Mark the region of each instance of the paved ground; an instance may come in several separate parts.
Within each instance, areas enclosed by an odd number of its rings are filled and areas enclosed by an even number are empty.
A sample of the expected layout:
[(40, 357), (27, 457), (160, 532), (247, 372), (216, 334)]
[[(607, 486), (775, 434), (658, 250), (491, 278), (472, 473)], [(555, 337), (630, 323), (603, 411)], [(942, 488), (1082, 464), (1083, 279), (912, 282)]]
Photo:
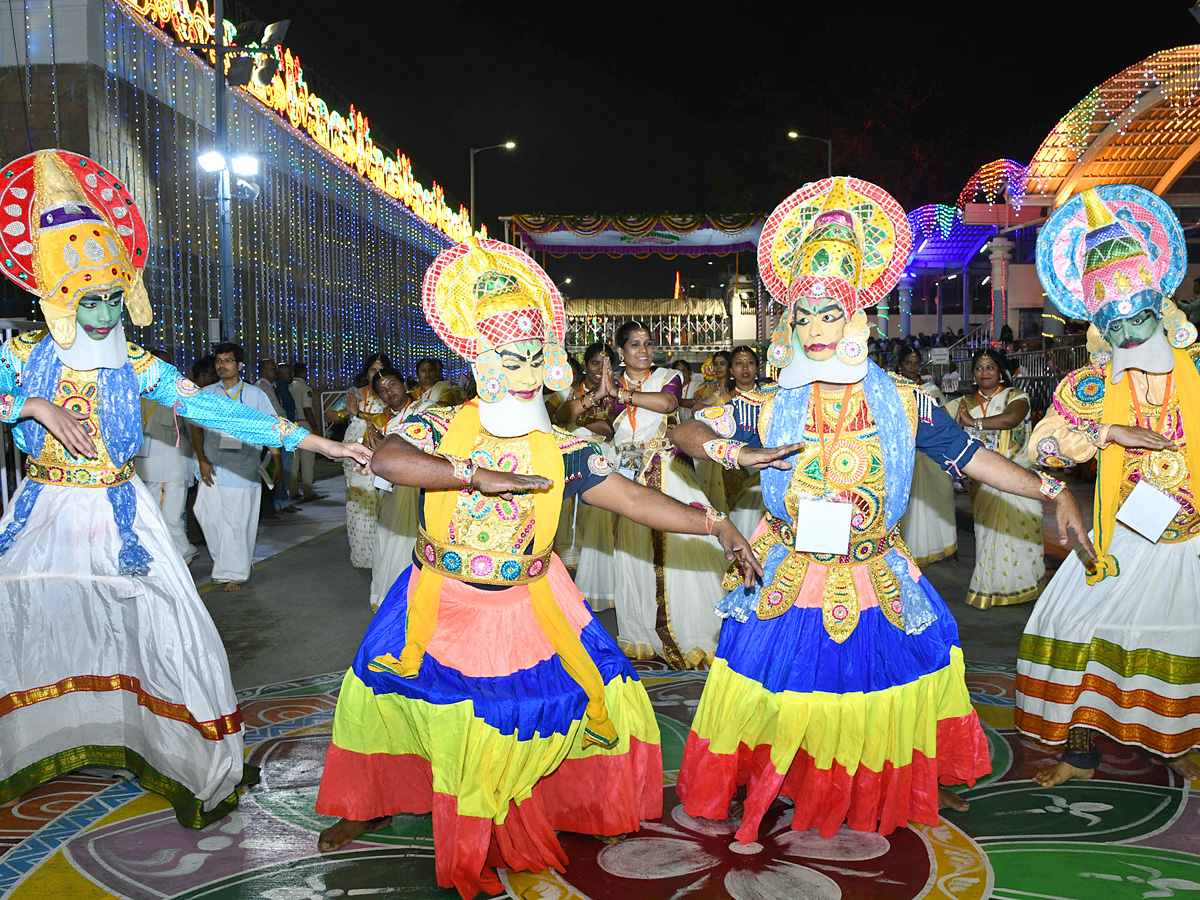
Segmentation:
[[(968, 662), (968, 687), (989, 737), (994, 773), (970, 790), (971, 812), (947, 815), (937, 827), (912, 827), (885, 837), (843, 831), (830, 841), (788, 831), (791, 810), (783, 803), (768, 812), (759, 843), (746, 848), (732, 842), (733, 827), (692, 820), (681, 811), (673, 788), (686, 731), (703, 685), (703, 673), (672, 673), (653, 663), (638, 665), (658, 714), (665, 756), (664, 817), (619, 846), (608, 848), (588, 838), (566, 836), (571, 863), (565, 873), (519, 874), (507, 879), (507, 895), (525, 900), (661, 898), (760, 900), (771, 898), (975, 898), (1102, 900), (1200, 897), (1200, 804), (1190, 787), (1140, 752), (1113, 745), (1096, 781), (1041, 791), (1027, 778), (1048, 756), (1013, 730), (1013, 665), (1017, 644), (1031, 605), (980, 611), (953, 602)], [(258, 563), (248, 586), (236, 595), (200, 588), (228, 649), (245, 716), (250, 761), (262, 767), (263, 780), (246, 794), (237, 813), (199, 833), (179, 828), (162, 800), (108, 773), (74, 774), (0, 808), (0, 898), (19, 900), (164, 900), (315, 900), (356, 896), (455, 897), (434, 887), (430, 817), (399, 816), (391, 828), (326, 858), (314, 853), (315, 835), (324, 824), (312, 811), (339, 680), (371, 615), (366, 600), (370, 574), (350, 568), (344, 528), (338, 525), (337, 483), (328, 483), (328, 499), (261, 529), (262, 542), (281, 551)], [(929, 566), (928, 575), (946, 598), (962, 597), (973, 563), (969, 520), (961, 519), (959, 562)], [(202, 582), (206, 563), (198, 559), (192, 570)]]

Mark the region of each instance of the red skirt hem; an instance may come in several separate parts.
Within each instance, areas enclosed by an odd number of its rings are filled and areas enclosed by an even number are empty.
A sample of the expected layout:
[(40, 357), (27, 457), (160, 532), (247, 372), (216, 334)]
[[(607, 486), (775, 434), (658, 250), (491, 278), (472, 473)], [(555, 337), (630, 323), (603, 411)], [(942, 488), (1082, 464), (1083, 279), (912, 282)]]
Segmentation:
[(844, 823), (857, 831), (877, 831), (884, 836), (912, 821), (935, 826), (938, 822), (937, 790), (940, 783), (972, 783), (992, 771), (987, 741), (974, 710), (968, 716), (938, 721), (936, 746), (941, 750), (935, 759), (914, 750), (912, 763), (898, 767), (887, 761), (879, 773), (862, 766), (852, 775), (840, 764), (821, 769), (804, 749), (799, 750), (785, 774), (777, 772), (770, 758), (771, 746), (766, 744), (751, 748), (742, 743), (735, 753), (719, 754), (709, 750), (709, 740), (690, 732), (686, 743), (677, 789), (688, 815), (719, 820), (726, 818), (737, 787), (747, 785), (743, 821), (736, 838), (744, 844), (756, 840), (762, 816), (778, 795), (788, 797), (796, 805), (791, 829), (801, 831), (816, 827), (825, 838), (832, 837)]
[(520, 803), (510, 802), (504, 824), (496, 824), (491, 818), (459, 815), (455, 795), (433, 792), (431, 762), (417, 755), (361, 754), (330, 745), (315, 807), (318, 814), (363, 821), (397, 813), (432, 813), (437, 880), (440, 887), (457, 889), (465, 900), (480, 892), (497, 893), (503, 888), (492, 867), (503, 867), (520, 871), (565, 870), (568, 860), (555, 832), (559, 830), (588, 834), (614, 835), (637, 831), (641, 820), (662, 816), (662, 763), (660, 746), (631, 739), (629, 752), (619, 755), (596, 755), (565, 760), (554, 772), (535, 783), (530, 797)]

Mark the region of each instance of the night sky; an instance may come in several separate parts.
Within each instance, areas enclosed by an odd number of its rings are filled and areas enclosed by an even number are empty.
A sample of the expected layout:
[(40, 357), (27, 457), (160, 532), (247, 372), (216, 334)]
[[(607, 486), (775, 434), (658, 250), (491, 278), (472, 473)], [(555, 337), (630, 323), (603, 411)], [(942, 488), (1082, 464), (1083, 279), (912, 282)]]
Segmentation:
[[(317, 3), (310, 0), (251, 0), (250, 7), (261, 19), (293, 18), (285, 43), (300, 55), (309, 81), (330, 84), (369, 116), (377, 141), (393, 143), (458, 199), (468, 198), (468, 149), (515, 139), (516, 151), (491, 150), (475, 157), (478, 216), (497, 234), (496, 216), (513, 213), (768, 212), (794, 188), (825, 175), (825, 145), (787, 140), (788, 129), (834, 139), (834, 171), (877, 181), (909, 209), (930, 202), (951, 203), (977, 166), (1002, 156), (1026, 163), (1053, 125), (1095, 85), (1158, 50), (1200, 41), (1200, 25), (1188, 12), (1189, 0), (1128, 0), (1122, 3), (1046, 0), (1035, 3), (771, 3), (692, 4), (448, 3)], [(571, 296), (667, 297), (676, 269), (702, 276), (725, 271), (733, 257), (713, 261), (549, 258), (547, 268), (557, 281), (572, 275)]]

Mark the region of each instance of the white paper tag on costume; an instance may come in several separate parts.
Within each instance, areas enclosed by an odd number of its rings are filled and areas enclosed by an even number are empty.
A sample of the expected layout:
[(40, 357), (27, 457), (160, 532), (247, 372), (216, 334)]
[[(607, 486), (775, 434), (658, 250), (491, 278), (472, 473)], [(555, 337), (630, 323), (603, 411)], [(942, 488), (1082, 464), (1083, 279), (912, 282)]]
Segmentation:
[(1116, 514), (1116, 519), (1127, 527), (1153, 542), (1157, 542), (1167, 527), (1181, 508), (1180, 504), (1168, 495), (1158, 490), (1143, 480), (1138, 482)]
[(637, 481), (637, 471), (632, 467), (620, 467), (617, 471), (622, 476), (631, 481)]
[(375, 488), (389, 492), (394, 492), (395, 486), (394, 484), (380, 476), (376, 475), (374, 478), (374, 484)]
[(221, 433), (219, 443), (219, 449), (226, 450), (239, 450), (243, 446), (242, 441), (230, 435)]
[(801, 497), (797, 499), (795, 522), (793, 528), (795, 535), (795, 550), (805, 552), (826, 553), (842, 555), (848, 553), (852, 515), (855, 506), (849, 503)]

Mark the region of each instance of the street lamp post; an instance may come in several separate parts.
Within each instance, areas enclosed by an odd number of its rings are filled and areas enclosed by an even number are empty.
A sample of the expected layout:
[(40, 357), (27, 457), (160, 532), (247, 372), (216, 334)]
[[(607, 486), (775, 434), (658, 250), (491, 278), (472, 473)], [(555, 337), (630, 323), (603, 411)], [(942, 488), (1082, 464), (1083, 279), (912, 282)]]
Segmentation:
[(827, 177), (832, 177), (832, 139), (828, 138), (817, 137), (801, 134), (795, 131), (789, 131), (788, 136), (792, 140), (801, 139), (806, 139), (821, 142), (827, 145)]
[(480, 148), (470, 148), (470, 180), (469, 203), (470, 224), (473, 233), (475, 231), (476, 225), (475, 194), (475, 155), (480, 152), (493, 149), (506, 149), (510, 150), (516, 148), (516, 142), (508, 141), (504, 143)]

